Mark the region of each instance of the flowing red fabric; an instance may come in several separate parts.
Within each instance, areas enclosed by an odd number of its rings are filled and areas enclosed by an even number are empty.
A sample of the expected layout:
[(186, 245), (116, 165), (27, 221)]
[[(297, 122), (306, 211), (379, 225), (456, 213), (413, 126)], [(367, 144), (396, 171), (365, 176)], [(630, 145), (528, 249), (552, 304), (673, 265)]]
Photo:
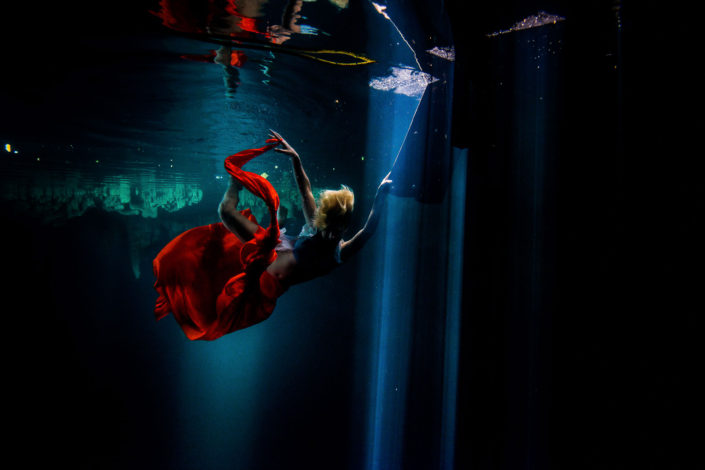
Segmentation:
[(198, 0), (194, 1), (182, 0), (159, 0), (159, 9), (149, 12), (161, 20), (164, 26), (176, 31), (194, 34), (210, 35), (212, 30), (219, 35), (227, 35), (236, 39), (240, 38), (245, 39), (271, 41), (271, 35), (267, 30), (267, 22), (262, 18), (249, 17), (241, 13), (236, 0)]
[[(270, 316), (276, 304), (276, 300), (285, 290), (278, 280), (265, 270), (276, 258), (275, 248), (280, 234), (276, 215), (279, 204), (279, 197), (272, 185), (262, 176), (241, 169), (248, 161), (278, 145), (278, 140), (270, 139), (264, 147), (256, 149), (248, 149), (228, 157), (225, 161), (225, 169), (246, 188), (265, 202), (269, 210), (271, 223), (266, 229), (259, 227), (252, 240), (243, 243), (220, 222), (191, 229), (179, 235), (163, 248), (153, 261), (154, 274), (156, 279), (154, 287), (159, 295), (155, 308), (155, 316), (158, 321), (171, 313), (190, 340), (213, 340), (232, 332), (259, 323)], [(249, 209), (240, 212), (250, 220), (257, 222)]]

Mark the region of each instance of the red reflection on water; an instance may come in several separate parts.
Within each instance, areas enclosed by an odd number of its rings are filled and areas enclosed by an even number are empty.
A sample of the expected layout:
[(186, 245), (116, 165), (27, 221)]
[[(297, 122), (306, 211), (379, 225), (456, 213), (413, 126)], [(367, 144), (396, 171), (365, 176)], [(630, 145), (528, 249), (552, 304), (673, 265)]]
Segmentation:
[[(240, 67), (248, 60), (246, 54), (233, 48), (250, 48), (275, 50), (326, 63), (345, 66), (364, 65), (375, 61), (359, 54), (341, 50), (284, 48), (279, 46), (293, 37), (294, 34), (317, 35), (317, 28), (297, 23), (302, 17), (303, 0), (288, 0), (284, 7), (279, 20), (273, 21), (271, 9), (265, 16), (265, 7), (270, 0), (159, 0), (159, 10), (150, 12), (161, 20), (163, 25), (171, 30), (198, 36), (207, 41), (222, 44), (218, 50), (202, 55), (182, 55), (184, 59), (206, 62), (214, 62), (225, 66)], [(328, 0), (340, 8), (347, 8), (347, 0)]]
[(150, 12), (159, 18), (164, 26), (176, 31), (195, 34), (204, 34), (280, 44), (290, 38), (291, 33), (301, 33), (301, 27), (297, 23), (301, 16), (303, 0), (290, 0), (286, 5), (282, 13), (281, 25), (268, 25), (264, 18), (264, 8), (269, 0), (159, 0), (159, 10)]
[[(267, 0), (159, 0), (159, 10), (150, 12), (162, 20), (163, 25), (170, 29), (184, 33), (214, 36), (227, 36), (231, 38), (243, 39), (267, 42), (272, 42), (272, 35), (265, 30), (266, 26), (261, 18), (263, 16), (262, 9)], [(201, 62), (213, 62), (234, 67), (240, 67), (248, 60), (244, 52), (224, 46), (218, 50), (205, 54), (183, 54), (181, 58)]]
[[(159, 0), (159, 10), (150, 12), (159, 18), (164, 26), (178, 32), (216, 37), (226, 36), (230, 38), (265, 43), (281, 44), (290, 39), (292, 33), (300, 33), (302, 28), (296, 23), (301, 17), (302, 0), (290, 0), (284, 8), (281, 25), (268, 25), (264, 18), (264, 7), (269, 0)], [(221, 49), (204, 55), (183, 55), (185, 59), (206, 62), (213, 62), (238, 67), (245, 63), (247, 56), (241, 51), (234, 51), (227, 47), (221, 47)]]

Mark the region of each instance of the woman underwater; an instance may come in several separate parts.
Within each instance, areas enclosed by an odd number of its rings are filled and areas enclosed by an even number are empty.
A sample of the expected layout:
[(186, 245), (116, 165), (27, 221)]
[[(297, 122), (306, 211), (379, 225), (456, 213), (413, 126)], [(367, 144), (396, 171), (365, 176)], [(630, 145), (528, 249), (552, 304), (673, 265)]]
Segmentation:
[[(346, 242), (341, 238), (350, 223), (355, 197), (348, 187), (322, 192), (317, 203), (313, 196), (310, 183), (297, 152), (276, 132), (272, 131), (267, 145), (258, 149), (245, 150), (225, 159), (225, 168), (231, 176), (231, 182), (219, 206), (221, 222), (194, 228), (181, 234), (164, 247), (153, 261), (155, 288), (159, 295), (154, 313), (158, 320), (172, 313), (188, 338), (192, 340), (213, 340), (232, 332), (259, 323), (270, 316), (278, 298), (291, 286), (326, 274), (347, 260), (362, 247), (375, 231), (392, 182), (387, 175), (379, 185), (372, 208), (364, 227)], [(272, 149), (289, 157), (301, 197), (305, 224), (297, 238), (280, 232), (278, 221), (279, 197), (269, 181), (259, 175), (243, 170), (242, 166), (253, 158)], [(243, 187), (262, 199), (267, 205), (270, 215), (270, 225), (265, 229), (259, 225), (249, 209), (238, 211), (239, 192)]]

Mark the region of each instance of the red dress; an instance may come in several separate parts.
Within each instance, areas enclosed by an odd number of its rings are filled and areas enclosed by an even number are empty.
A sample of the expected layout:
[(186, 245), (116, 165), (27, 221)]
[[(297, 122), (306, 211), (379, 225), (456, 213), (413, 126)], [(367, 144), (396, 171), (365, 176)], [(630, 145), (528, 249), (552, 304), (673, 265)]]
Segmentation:
[[(158, 320), (172, 313), (188, 338), (192, 340), (214, 340), (228, 333), (259, 323), (270, 316), (276, 304), (276, 299), (286, 290), (277, 279), (265, 270), (276, 258), (275, 248), (280, 234), (276, 215), (279, 204), (278, 194), (266, 179), (258, 175), (241, 169), (246, 162), (278, 145), (279, 141), (270, 139), (265, 147), (242, 151), (225, 159), (225, 169), (251, 192), (265, 201), (270, 212), (271, 223), (267, 229), (260, 227), (251, 240), (244, 244), (220, 222), (191, 229), (179, 235), (163, 248), (152, 263), (156, 280), (154, 286), (159, 295), (156, 302), (155, 315)], [(240, 212), (253, 221), (257, 222), (249, 209)]]

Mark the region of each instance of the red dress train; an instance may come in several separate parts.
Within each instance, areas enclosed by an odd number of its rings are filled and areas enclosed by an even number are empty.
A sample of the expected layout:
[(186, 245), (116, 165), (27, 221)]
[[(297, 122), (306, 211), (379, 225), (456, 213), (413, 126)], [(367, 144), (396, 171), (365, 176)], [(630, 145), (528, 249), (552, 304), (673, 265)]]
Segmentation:
[[(278, 145), (278, 140), (270, 139), (267, 146), (257, 149), (249, 149), (228, 157), (225, 161), (225, 169), (246, 188), (265, 202), (269, 208), (271, 222), (267, 230), (260, 227), (252, 240), (244, 244), (220, 222), (191, 229), (179, 235), (163, 248), (153, 261), (154, 274), (156, 279), (154, 287), (159, 296), (156, 302), (155, 315), (158, 320), (172, 313), (188, 338), (192, 340), (214, 340), (228, 333), (259, 323), (270, 316), (276, 304), (276, 299), (286, 290), (277, 279), (265, 270), (276, 258), (275, 248), (280, 234), (276, 216), (280, 198), (270, 183), (262, 176), (240, 169), (246, 162)], [(249, 210), (240, 211), (251, 220), (257, 222)]]

